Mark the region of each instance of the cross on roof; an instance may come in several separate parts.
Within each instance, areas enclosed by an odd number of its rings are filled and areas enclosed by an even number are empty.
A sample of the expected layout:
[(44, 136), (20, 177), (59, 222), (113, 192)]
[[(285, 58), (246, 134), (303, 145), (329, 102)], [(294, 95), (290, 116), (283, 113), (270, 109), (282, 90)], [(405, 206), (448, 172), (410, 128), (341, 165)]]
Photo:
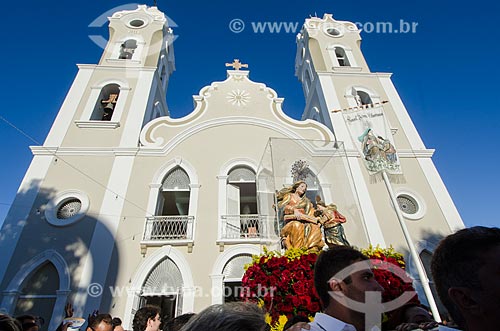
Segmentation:
[(239, 59), (234, 59), (233, 63), (226, 63), (225, 66), (228, 67), (232, 67), (236, 70), (240, 70), (242, 68), (248, 68), (248, 64), (242, 64)]

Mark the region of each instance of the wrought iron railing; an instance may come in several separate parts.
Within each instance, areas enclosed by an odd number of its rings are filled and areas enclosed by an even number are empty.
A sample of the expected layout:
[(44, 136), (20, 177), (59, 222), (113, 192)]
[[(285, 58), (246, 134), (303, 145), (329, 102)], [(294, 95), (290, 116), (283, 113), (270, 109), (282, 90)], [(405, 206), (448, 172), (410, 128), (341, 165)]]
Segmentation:
[(143, 240), (148, 241), (177, 240), (193, 240), (193, 230), (194, 216), (155, 216), (153, 217), (147, 217), (145, 225)]
[(246, 214), (244, 215), (222, 215), (221, 238), (222, 240), (229, 239), (255, 239), (268, 238), (270, 234), (270, 226), (272, 226), (272, 219), (267, 216), (255, 214)]

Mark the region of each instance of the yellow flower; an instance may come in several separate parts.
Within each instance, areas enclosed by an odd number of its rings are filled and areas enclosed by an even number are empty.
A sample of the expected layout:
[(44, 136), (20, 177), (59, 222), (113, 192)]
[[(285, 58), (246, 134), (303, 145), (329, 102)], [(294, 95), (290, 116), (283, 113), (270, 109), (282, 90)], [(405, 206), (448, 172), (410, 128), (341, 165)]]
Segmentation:
[(266, 313), (265, 316), (265, 320), (266, 324), (269, 324), (269, 326), (272, 321), (272, 318), (269, 313)]

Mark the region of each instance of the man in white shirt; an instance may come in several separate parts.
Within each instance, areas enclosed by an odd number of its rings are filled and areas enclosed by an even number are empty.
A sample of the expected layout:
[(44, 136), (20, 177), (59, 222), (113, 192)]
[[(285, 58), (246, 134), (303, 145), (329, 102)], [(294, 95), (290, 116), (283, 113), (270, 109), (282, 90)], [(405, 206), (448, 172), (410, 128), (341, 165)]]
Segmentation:
[[(357, 311), (351, 308), (353, 301), (363, 304), (368, 308), (369, 304), (365, 303), (365, 292), (381, 292), (384, 290), (375, 279), (373, 273), (370, 268), (368, 258), (359, 251), (347, 246), (338, 246), (325, 251), (321, 252), (316, 262), (314, 270), (314, 284), (321, 301), (323, 313), (317, 313), (314, 318), (314, 322), (309, 323), (311, 331), (360, 331), (379, 330), (377, 326), (370, 325), (366, 329), (365, 322), (365, 313)], [(355, 271), (349, 272), (347, 277), (340, 279), (339, 274), (345, 273), (345, 269), (353, 265), (356, 264)], [(361, 267), (358, 262), (362, 262)]]

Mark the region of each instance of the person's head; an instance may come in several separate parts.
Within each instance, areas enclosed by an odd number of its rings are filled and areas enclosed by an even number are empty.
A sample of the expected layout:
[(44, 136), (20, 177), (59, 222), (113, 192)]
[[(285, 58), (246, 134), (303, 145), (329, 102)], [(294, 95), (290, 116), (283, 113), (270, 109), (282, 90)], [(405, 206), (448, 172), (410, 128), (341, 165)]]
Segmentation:
[(113, 331), (124, 331), (123, 327), (122, 326), (122, 321), (119, 317), (115, 317), (112, 319)]
[(411, 323), (418, 324), (430, 322), (434, 321), (432, 316), (426, 308), (420, 304), (414, 302), (408, 303), (390, 313), (390, 317), (386, 324), (388, 329), (393, 330), (399, 325), (405, 323)]
[(498, 328), (500, 307), (500, 229), (478, 226), (461, 230), (443, 239), (435, 250), (432, 258), (431, 267), (433, 278), (439, 297), (449, 312), (453, 320), (462, 328), (469, 330), (492, 330)]
[(195, 313), (187, 313), (178, 316), (168, 321), (165, 325), (165, 327), (163, 331), (179, 331), (190, 319), (196, 315)]
[(241, 330), (250, 331), (264, 331), (267, 325), (265, 320), (263, 311), (255, 304), (239, 302), (234, 302), (230, 303), (211, 305), (189, 320), (189, 321), (180, 331), (204, 331), (208, 330), (227, 331)]
[(89, 323), (87, 327), (87, 331), (113, 331), (113, 329), (112, 318), (110, 314), (98, 314), (90, 320), (89, 319)]
[(5, 331), (22, 331), (22, 327), (20, 322), (19, 321), (19, 320), (13, 318), (7, 315), (0, 314), (0, 330)]
[[(314, 286), (324, 309), (328, 308), (333, 302), (330, 292), (339, 292), (351, 299), (361, 302), (365, 301), (365, 292), (370, 291), (382, 291), (383, 289), (374, 278), (373, 273), (369, 267), (368, 258), (359, 251), (353, 248), (346, 246), (335, 246), (326, 251), (322, 251), (319, 255), (315, 264), (314, 271)], [(344, 279), (334, 279), (333, 277), (341, 271), (354, 263), (363, 261), (367, 261), (366, 267), (359, 271), (354, 272)]]
[(133, 323), (133, 331), (158, 331), (161, 324), (160, 309), (159, 307), (151, 305), (146, 305), (148, 306), (143, 307), (138, 310), (134, 316)]
[(15, 318), (20, 322), (20, 323), (22, 327), (22, 331), (38, 331), (40, 327), (41, 326), (37, 323), (37, 319), (35, 316), (31, 315), (22, 315)]
[(304, 195), (307, 190), (307, 185), (305, 181), (298, 181), (294, 183), (292, 187), (292, 192), (299, 194), (299, 196), (300, 196)]

